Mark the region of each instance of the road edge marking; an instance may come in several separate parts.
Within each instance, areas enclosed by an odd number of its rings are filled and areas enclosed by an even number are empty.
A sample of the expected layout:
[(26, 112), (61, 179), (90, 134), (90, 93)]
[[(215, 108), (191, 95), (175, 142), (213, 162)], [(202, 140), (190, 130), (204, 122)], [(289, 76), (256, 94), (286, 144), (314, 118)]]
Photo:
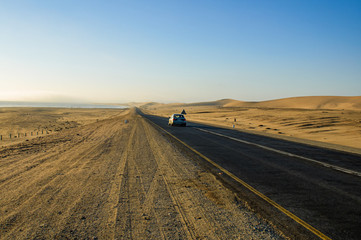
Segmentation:
[(222, 134), (203, 129), (202, 129), (195, 127), (195, 129), (215, 135), (230, 139), (239, 142), (246, 144), (251, 145), (270, 151), (278, 153), (284, 155), (297, 158), (318, 164), (324, 167), (330, 168), (344, 173), (356, 176), (361, 177), (361, 173), (359, 172), (340, 167), (309, 158), (279, 150), (269, 147), (254, 143), (239, 139)]
[(181, 140), (166, 130), (145, 117), (152, 125), (154, 125), (159, 128), (165, 132), (170, 136), (188, 148), (195, 153), (214, 166), (219, 169), (224, 173), (226, 174), (234, 180), (239, 183), (258, 196), (267, 202), (299, 224), (308, 230), (321, 239), (327, 240), (331, 240), (331, 238), (327, 236), (320, 231), (309, 224), (292, 213), (268, 197), (264, 195), (260, 192), (242, 180), (237, 177), (233, 174), (216, 163)]

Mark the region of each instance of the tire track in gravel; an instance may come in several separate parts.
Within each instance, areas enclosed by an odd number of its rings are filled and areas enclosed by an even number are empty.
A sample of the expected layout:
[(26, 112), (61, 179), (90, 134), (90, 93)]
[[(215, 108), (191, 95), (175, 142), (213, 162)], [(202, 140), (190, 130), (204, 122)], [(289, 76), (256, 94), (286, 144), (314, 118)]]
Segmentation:
[(135, 121), (135, 133), (129, 141), (128, 148), (127, 160), (124, 179), (120, 192), (120, 203), (117, 218), (116, 235), (122, 239), (173, 239), (179, 234), (174, 227), (165, 227), (169, 222), (163, 217), (164, 210), (169, 208), (164, 189), (161, 185), (160, 179), (157, 174), (157, 165), (152, 156), (138, 118)]
[[(114, 139), (114, 135), (110, 134), (119, 127), (119, 123), (115, 122), (112, 124), (105, 124), (105, 126), (98, 126), (85, 129), (93, 135), (87, 142), (78, 143), (71, 147), (62, 154), (57, 154), (55, 160), (48, 157), (49, 161), (45, 161), (36, 168), (32, 168), (15, 178), (19, 178), (19, 182), (29, 179), (27, 183), (20, 184), (13, 181), (4, 181), (8, 185), (8, 189), (14, 189), (10, 195), (8, 190), (3, 196), (1, 193), (1, 202), (0, 206), (1, 212), (0, 231), (0, 235), (9, 239), (21, 237), (30, 238), (37, 235), (37, 231), (32, 230), (40, 227), (44, 230), (44, 224), (38, 223), (33, 221), (29, 221), (29, 214), (32, 218), (36, 214), (41, 215), (42, 219), (50, 218), (54, 213), (53, 209), (57, 208), (54, 204), (58, 206), (59, 209), (63, 209), (57, 218), (58, 223), (62, 222), (61, 219), (66, 219), (71, 210), (82, 198), (86, 192), (81, 190), (87, 188), (89, 173), (85, 174), (77, 174), (86, 171), (87, 166), (91, 165), (95, 160), (100, 158), (105, 152), (109, 150), (106, 139)], [(52, 199), (54, 193), (59, 196), (64, 196), (64, 199), (60, 199), (52, 204), (43, 204)], [(64, 210), (64, 206), (59, 206), (64, 203), (63, 201), (70, 198), (69, 202), (65, 202), (69, 210)], [(57, 229), (53, 225), (52, 230)], [(98, 131), (98, 135), (93, 134)]]
[[(24, 171), (12, 177), (11, 181), (2, 181), (6, 183), (0, 185), (1, 189), (12, 188), (16, 188), (15, 181), (17, 185), (21, 185), (27, 188), (33, 185), (43, 185), (43, 183), (49, 184), (53, 181), (60, 177), (61, 178), (64, 173), (69, 173), (70, 169), (78, 168), (77, 164), (82, 163), (83, 159), (87, 159), (87, 157), (96, 156), (102, 148), (102, 142), (95, 139), (91, 144), (84, 145), (78, 142), (73, 146), (69, 147), (61, 156), (57, 153), (51, 153), (52, 149), (49, 150), (50, 153), (44, 159), (41, 155), (39, 157), (42, 164), (38, 163), (37, 155), (31, 158), (35, 159), (36, 163), (35, 162), (36, 166), (40, 168), (32, 167), (31, 168), (25, 167)], [(51, 165), (60, 166), (57, 168), (55, 168), (50, 171), (46, 171)], [(24, 184), (24, 179), (32, 179)], [(28, 159), (24, 158), (25, 164), (27, 164)], [(12, 199), (12, 201), (18, 202), (19, 199)], [(30, 195), (34, 195), (34, 192), (29, 192)], [(6, 171), (12, 172), (12, 169)], [(37, 175), (37, 177), (33, 176)]]
[(115, 175), (114, 179), (111, 185), (108, 200), (105, 207), (109, 209), (109, 216), (107, 220), (101, 226), (101, 228), (106, 229), (100, 237), (103, 239), (115, 239), (115, 229), (117, 224), (118, 206), (120, 199), (119, 193), (121, 189), (122, 182), (124, 181), (125, 169), (129, 152), (130, 147), (131, 149), (132, 140), (134, 136), (135, 130), (135, 125), (134, 125), (129, 136), (128, 142), (127, 146), (123, 152), (118, 165)]
[[(53, 139), (44, 139), (47, 141), (38, 143), (40, 139), (35, 139), (36, 143), (29, 147), (31, 153), (28, 157), (22, 158), (17, 157), (17, 155), (13, 156), (7, 157), (7, 161), (2, 161), (0, 165), (0, 182), (0, 187), (3, 187), (1, 183), (6, 182), (8, 179), (17, 180), (17, 176), (22, 174), (25, 172), (30, 173), (29, 170), (33, 170), (38, 171), (38, 169), (33, 169), (35, 168), (43, 163), (52, 164), (56, 164), (55, 161), (59, 160), (64, 161), (58, 157), (61, 152), (64, 159), (67, 159), (74, 154), (78, 154), (79, 148), (84, 147), (89, 147), (83, 151), (86, 152), (96, 147), (98, 143), (98, 136), (95, 140), (92, 136), (97, 130), (101, 126), (96, 126), (93, 131), (81, 131), (83, 136), (84, 137), (72, 136), (73, 137), (63, 135), (67, 134), (74, 135), (70, 131), (60, 134)], [(83, 145), (86, 138), (89, 141), (93, 142), (94, 146)], [(40, 148), (43, 147), (42, 152), (33, 153), (35, 149), (39, 150), (36, 146)], [(21, 150), (23, 147), (21, 143), (19, 147), (13, 147), (9, 149), (16, 149)], [(54, 146), (48, 146), (50, 142), (50, 144), (54, 143), (58, 143)], [(7, 168), (8, 163), (12, 165), (11, 168)], [(70, 146), (68, 142), (72, 140), (71, 144)], [(67, 137), (66, 141), (63, 140)]]
[[(184, 231), (189, 239), (193, 239), (197, 238), (193, 230), (193, 226), (188, 219), (183, 209), (181, 204), (182, 200), (175, 194), (173, 189), (170, 187), (168, 178), (165, 172), (163, 171), (161, 175), (164, 183), (175, 207), (175, 208), (178, 213), (183, 226)], [(149, 124), (148, 126), (144, 121), (144, 119), (142, 119), (143, 128), (144, 128), (148, 142), (149, 145), (153, 155), (157, 162), (157, 166), (165, 165), (164, 161), (165, 159), (161, 153), (159, 149), (159, 145), (155, 145), (157, 144), (152, 140), (151, 135), (149, 128)], [(174, 170), (168, 165), (166, 166), (167, 170), (173, 171), (170, 173), (174, 175), (176, 174)]]
[(254, 238), (268, 239), (273, 238), (269, 233), (273, 232), (272, 228), (256, 217), (246, 209), (240, 209), (240, 207), (235, 201), (235, 197), (232, 192), (224, 188), (222, 184), (211, 174), (196, 166), (192, 159), (187, 159), (183, 155), (161, 136), (158, 129), (155, 128), (143, 119), (143, 124), (149, 143), (155, 157), (162, 168), (169, 190), (172, 194), (180, 213), (183, 217), (186, 227), (190, 232), (190, 238), (211, 239), (250, 239)]
[(90, 173), (85, 189), (88, 189), (79, 199), (69, 210), (69, 215), (65, 220), (62, 228), (56, 238), (66, 238), (70, 236), (73, 237), (83, 239), (91, 237), (96, 237), (109, 230), (100, 226), (109, 219), (110, 206), (107, 204), (108, 200), (112, 193), (111, 188), (112, 183), (116, 180), (116, 171), (118, 167), (122, 152), (124, 151), (123, 147), (126, 140), (127, 133), (129, 129), (126, 129), (113, 136), (110, 141), (104, 141), (103, 152), (92, 164)]
[[(186, 229), (181, 215), (177, 214), (177, 203), (175, 202), (171, 192), (170, 192), (163, 174), (160, 171), (160, 167), (152, 148), (149, 143), (149, 137), (143, 126), (143, 118), (138, 120), (139, 124), (139, 130), (142, 134), (139, 140), (142, 145), (144, 150), (141, 154), (148, 160), (145, 165), (143, 161), (139, 156), (134, 159), (137, 172), (141, 177), (139, 179), (142, 184), (140, 186), (143, 194), (145, 198), (142, 203), (144, 208), (151, 212), (159, 226), (159, 229), (162, 235), (167, 239), (181, 238), (181, 239), (190, 237), (187, 228)], [(162, 197), (159, 197), (158, 192), (162, 192)]]
[[(129, 114), (76, 128), (69, 131), (38, 139), (28, 143), (26, 152), (19, 145), (4, 149), (5, 154), (0, 160), (0, 164), (3, 168), (0, 173), (0, 219), (0, 239), (227, 239), (282, 239), (275, 232), (246, 209), (241, 208), (234, 200), (234, 195), (221, 184), (214, 176), (203, 169), (173, 145), (156, 129), (147, 122), (133, 110)], [(123, 119), (128, 119), (129, 123), (125, 124)]]
[[(82, 152), (83, 156), (82, 158), (75, 158), (78, 160), (69, 165), (63, 165), (66, 166), (48, 173), (42, 173), (42, 171), (38, 169), (32, 169), (31, 172), (27, 172), (23, 177), (26, 179), (35, 179), (29, 181), (22, 186), (28, 189), (26, 193), (22, 195), (23, 187), (16, 193), (14, 197), (10, 198), (8, 202), (5, 202), (5, 212), (12, 210), (12, 214), (6, 217), (4, 220), (7, 230), (8, 236), (22, 228), (27, 224), (31, 224), (23, 214), (25, 212), (33, 206), (37, 206), (41, 205), (42, 200), (48, 191), (55, 188), (59, 185), (64, 183), (68, 177), (64, 175), (71, 175), (73, 170), (79, 168), (83, 168), (87, 162), (83, 162), (85, 158), (88, 162), (90, 160), (89, 157), (95, 152), (90, 152), (87, 154), (83, 154), (86, 152)], [(13, 223), (15, 218), (18, 226), (17, 228), (12, 226), (12, 221)], [(7, 188), (16, 188), (16, 186), (11, 186), (11, 185)], [(39, 187), (33, 187), (35, 186), (41, 186)], [(16, 204), (11, 204), (13, 202)], [(3, 200), (5, 197), (2, 197)], [(87, 149), (90, 150), (91, 148)]]
[[(183, 177), (188, 175), (184, 170), (184, 166), (180, 167), (170, 163), (168, 159), (172, 159), (173, 157), (164, 155), (170, 151), (164, 151), (160, 145), (158, 141), (154, 141), (154, 139), (150, 136), (155, 134), (155, 132), (151, 133), (150, 126), (146, 124), (143, 119), (143, 124), (146, 130), (146, 135), (151, 146), (154, 155), (158, 160), (164, 167), (166, 169), (167, 173), (163, 175), (165, 182), (174, 202), (177, 207), (179, 214), (182, 218), (185, 226), (191, 238), (201, 238), (208, 237), (214, 239), (220, 239), (220, 237), (213, 231), (216, 230), (217, 222), (210, 218), (202, 207), (201, 208), (202, 204), (196, 202), (200, 201), (195, 197), (197, 196), (192, 195), (189, 189), (182, 189), (182, 193), (179, 192), (179, 188), (174, 188), (170, 183), (175, 182), (170, 179), (173, 178), (181, 179)], [(183, 209), (191, 209), (189, 204), (193, 205), (192, 211), (186, 211)], [(194, 232), (193, 229), (197, 229), (198, 234)]]

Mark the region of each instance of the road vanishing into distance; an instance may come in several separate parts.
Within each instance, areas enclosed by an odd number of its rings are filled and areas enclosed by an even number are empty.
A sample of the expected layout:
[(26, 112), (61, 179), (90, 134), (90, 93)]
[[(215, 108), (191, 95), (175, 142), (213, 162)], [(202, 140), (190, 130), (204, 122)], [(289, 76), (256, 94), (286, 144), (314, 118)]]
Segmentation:
[[(252, 134), (230, 129), (209, 126), (197, 123), (188, 122), (187, 127), (174, 127), (168, 126), (168, 119), (152, 115), (141, 114), (156, 125), (176, 144), (183, 145), (184, 149), (205, 162), (205, 159), (211, 160), (214, 164), (206, 163), (220, 178), (257, 212), (265, 218), (293, 236), (302, 239), (317, 239), (321, 238), (342, 239), (361, 239), (361, 156), (333, 150)], [(235, 178), (241, 180), (236, 182)], [(234, 177), (229, 177), (229, 173)]]

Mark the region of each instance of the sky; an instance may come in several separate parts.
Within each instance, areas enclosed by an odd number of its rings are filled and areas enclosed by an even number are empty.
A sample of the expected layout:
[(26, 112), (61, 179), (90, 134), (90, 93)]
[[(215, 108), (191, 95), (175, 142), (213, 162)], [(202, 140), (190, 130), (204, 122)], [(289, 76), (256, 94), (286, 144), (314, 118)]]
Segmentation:
[(258, 101), (298, 96), (361, 96), (361, 1), (309, 0), (248, 0), (225, 0), (221, 1), (205, 0), (131, 0), (127, 1), (61, 0), (50, 1), (46, 0), (0, 0), (0, 101), (41, 101), (70, 102), (79, 101), (107, 103), (142, 102), (146, 101), (169, 102), (196, 102), (230, 98), (247, 101)]

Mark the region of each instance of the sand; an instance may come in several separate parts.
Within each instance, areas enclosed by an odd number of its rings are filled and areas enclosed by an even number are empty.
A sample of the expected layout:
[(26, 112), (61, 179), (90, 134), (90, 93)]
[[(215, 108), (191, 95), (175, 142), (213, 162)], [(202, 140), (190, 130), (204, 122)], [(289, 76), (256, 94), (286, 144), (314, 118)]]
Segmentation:
[(80, 109), (58, 108), (0, 108), (0, 135), (2, 139), (0, 142), (0, 146), (5, 146), (14, 144), (37, 137), (55, 133), (67, 129), (69, 129), (84, 125), (104, 119), (119, 115), (119, 114), (124, 111), (116, 109)]
[(244, 102), (230, 99), (222, 101), (225, 103), (221, 106), (228, 107), (248, 107), (271, 108), (286, 108), (309, 109), (317, 109), (340, 110), (361, 110), (361, 97), (353, 97), (331, 96), (313, 96), (309, 97), (296, 97), (257, 102)]
[[(167, 138), (133, 110), (105, 109), (56, 109), (34, 108), (2, 108), (0, 112), (0, 132), (4, 136), (0, 143), (0, 239), (198, 239), (282, 239), (282, 233), (261, 219), (253, 212), (212, 174), (171, 143)], [(361, 112), (351, 99), (344, 100), (328, 98), (327, 103), (322, 105), (326, 100), (321, 98), (318, 103), (302, 102), (300, 98), (263, 103), (268, 106), (257, 106), (258, 103), (245, 103), (253, 106), (239, 106), (240, 102), (228, 99), (214, 102), (187, 104), (160, 104), (156, 103), (140, 104), (144, 111), (163, 116), (181, 112), (185, 108), (189, 120), (230, 127), (234, 124), (237, 130), (273, 136), (290, 138), (296, 141), (314, 140), (318, 143), (337, 144), (328, 146), (345, 146), (356, 151), (361, 149)], [(282, 102), (282, 107), (273, 104)], [(331, 104), (333, 109), (324, 109)], [(12, 133), (14, 138), (5, 138)], [(333, 101), (339, 102), (333, 106)]]
[[(30, 138), (21, 138), (16, 140), (21, 142), (9, 144), (0, 148), (0, 239), (283, 239), (277, 230), (258, 217), (213, 175), (171, 143), (167, 138), (133, 110), (91, 110), (11, 109), (9, 114), (4, 109), (1, 116), (21, 116), (25, 111), (27, 119), (38, 119), (30, 122), (24, 129), (32, 130), (35, 123), (41, 128), (54, 126), (63, 128), (50, 134)], [(26, 120), (9, 118), (7, 126), (17, 126), (26, 126)], [(74, 126), (63, 127), (64, 121), (74, 122)]]
[(361, 97), (300, 97), (261, 102), (243, 102), (230, 99), (202, 103), (180, 104), (160, 104), (152, 103), (141, 106), (146, 112), (157, 115), (168, 117), (174, 113), (179, 113), (184, 109), (187, 113), (186, 118), (190, 121), (194, 121), (227, 127), (233, 127), (234, 124), (236, 130), (247, 131), (258, 134), (263, 134), (275, 137), (281, 137), (296, 141), (308, 140), (308, 143), (319, 145), (325, 143), (327, 147), (336, 148), (353, 152), (361, 153)]

